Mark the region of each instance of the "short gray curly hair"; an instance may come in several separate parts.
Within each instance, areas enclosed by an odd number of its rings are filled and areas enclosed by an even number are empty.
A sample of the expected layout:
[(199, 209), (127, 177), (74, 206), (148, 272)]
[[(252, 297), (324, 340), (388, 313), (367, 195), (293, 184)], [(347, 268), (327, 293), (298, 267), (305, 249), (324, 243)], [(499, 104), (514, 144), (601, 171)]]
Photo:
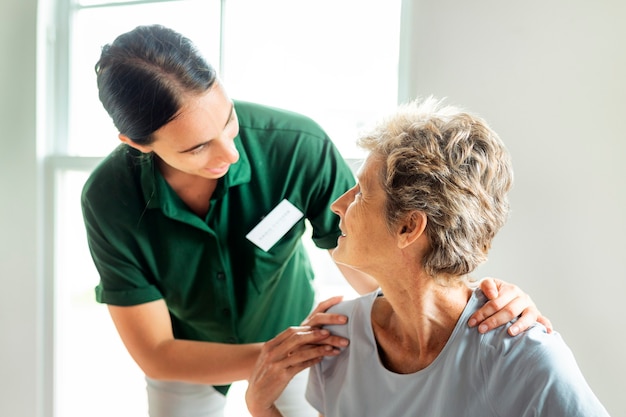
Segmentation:
[(441, 281), (448, 281), (456, 276), (463, 279), (486, 259), (493, 238), (506, 221), (509, 209), (507, 194), (512, 185), (513, 173), (509, 154), (498, 136), (484, 120), (452, 106), (444, 106), (441, 101), (430, 97), (422, 101), (417, 100), (401, 106), (391, 117), (384, 119), (359, 138), (358, 144), (384, 163), (380, 180), (387, 197), (385, 217), (390, 230), (411, 211), (421, 211), (427, 215), (426, 231), (432, 247), (423, 260), (423, 266), (429, 275)]

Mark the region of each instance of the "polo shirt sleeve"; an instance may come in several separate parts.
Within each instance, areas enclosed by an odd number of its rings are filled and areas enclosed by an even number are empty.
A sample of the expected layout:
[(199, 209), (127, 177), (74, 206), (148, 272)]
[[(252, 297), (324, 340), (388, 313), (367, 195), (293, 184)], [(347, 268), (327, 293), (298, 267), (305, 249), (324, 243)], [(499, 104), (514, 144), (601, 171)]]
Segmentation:
[[(314, 179), (309, 198), (310, 203), (306, 215), (311, 224), (313, 231), (312, 238), (316, 246), (323, 249), (335, 248), (337, 244), (337, 239), (341, 233), (339, 227), (339, 217), (330, 210), (330, 205), (338, 198), (355, 184), (354, 174), (330, 139), (326, 137), (321, 143), (321, 148), (315, 152), (320, 157), (314, 159), (316, 164), (313, 170)], [(309, 154), (308, 159), (312, 159)]]
[(137, 225), (131, 219), (137, 216), (138, 207), (128, 203), (132, 198), (132, 188), (128, 176), (122, 179), (113, 175), (110, 168), (100, 165), (88, 180), (83, 189), (81, 202), (89, 249), (101, 280), (96, 288), (96, 301), (103, 303), (124, 306), (141, 304), (163, 298), (157, 287), (150, 283), (146, 277), (148, 272), (140, 264), (136, 240), (133, 237), (132, 225)]

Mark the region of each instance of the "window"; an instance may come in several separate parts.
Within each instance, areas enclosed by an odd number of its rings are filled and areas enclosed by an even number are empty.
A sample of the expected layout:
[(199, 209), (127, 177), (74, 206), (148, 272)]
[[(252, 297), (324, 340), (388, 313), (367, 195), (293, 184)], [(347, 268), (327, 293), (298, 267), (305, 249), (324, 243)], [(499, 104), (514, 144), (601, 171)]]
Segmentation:
[[(97, 99), (94, 67), (102, 45), (110, 42), (118, 35), (140, 24), (158, 23), (171, 27), (191, 38), (218, 71), (231, 97), (294, 110), (312, 117), (326, 129), (346, 159), (362, 156), (354, 145), (357, 130), (377, 116), (392, 109), (397, 101), (400, 0), (371, 2), (344, 0), (295, 1), (291, 0), (199, 0), (141, 1), (55, 0), (56, 14), (53, 42), (54, 77), (48, 88), (50, 101), (48, 120), (54, 120), (47, 158), (52, 212), (49, 217), (53, 224), (47, 258), (52, 259), (53, 293), (48, 296), (54, 304), (54, 366), (54, 417), (103, 416), (147, 416), (143, 376), (122, 345), (104, 306), (94, 302), (93, 288), (99, 281), (86, 246), (79, 199), (82, 185), (97, 162), (118, 144), (117, 132)], [(310, 246), (323, 296), (347, 290), (339, 282), (325, 252)], [(245, 406), (241, 400), (229, 406), (230, 415), (244, 416)], [(231, 395), (238, 395), (236, 386)]]

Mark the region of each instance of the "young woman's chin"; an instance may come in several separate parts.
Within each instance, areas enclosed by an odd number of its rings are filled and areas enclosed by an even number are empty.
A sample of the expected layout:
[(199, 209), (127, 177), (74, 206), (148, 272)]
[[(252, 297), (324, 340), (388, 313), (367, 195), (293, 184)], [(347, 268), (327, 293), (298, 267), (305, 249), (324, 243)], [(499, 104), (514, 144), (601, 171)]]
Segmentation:
[(226, 166), (218, 168), (207, 168), (203, 169), (202, 174), (202, 176), (215, 179), (223, 177), (228, 171), (230, 167), (230, 165), (226, 165)]

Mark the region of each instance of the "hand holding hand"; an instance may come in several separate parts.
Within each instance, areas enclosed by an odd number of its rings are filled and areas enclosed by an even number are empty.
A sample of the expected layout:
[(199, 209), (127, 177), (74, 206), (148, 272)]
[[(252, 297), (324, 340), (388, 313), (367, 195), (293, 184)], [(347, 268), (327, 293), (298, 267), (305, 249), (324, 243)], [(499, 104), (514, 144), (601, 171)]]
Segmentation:
[(340, 353), (339, 347), (347, 346), (347, 340), (332, 335), (327, 330), (315, 328), (308, 326), (290, 327), (271, 340), (265, 343), (250, 378), (245, 397), (249, 412), (255, 417), (271, 417), (282, 416), (274, 404), (292, 378), (299, 372), (321, 361), (324, 356), (333, 356)]
[(331, 298), (320, 303), (302, 323), (301, 327), (291, 327), (264, 344), (250, 379), (245, 398), (250, 413), (255, 417), (271, 417), (282, 416), (274, 404), (292, 378), (299, 372), (321, 361), (324, 356), (333, 356), (340, 353), (340, 348), (348, 345), (348, 340), (340, 337), (331, 335), (328, 330), (322, 329), (323, 325), (338, 324), (344, 324), (348, 321), (344, 315), (325, 313), (328, 309), (342, 300), (340, 296)]

